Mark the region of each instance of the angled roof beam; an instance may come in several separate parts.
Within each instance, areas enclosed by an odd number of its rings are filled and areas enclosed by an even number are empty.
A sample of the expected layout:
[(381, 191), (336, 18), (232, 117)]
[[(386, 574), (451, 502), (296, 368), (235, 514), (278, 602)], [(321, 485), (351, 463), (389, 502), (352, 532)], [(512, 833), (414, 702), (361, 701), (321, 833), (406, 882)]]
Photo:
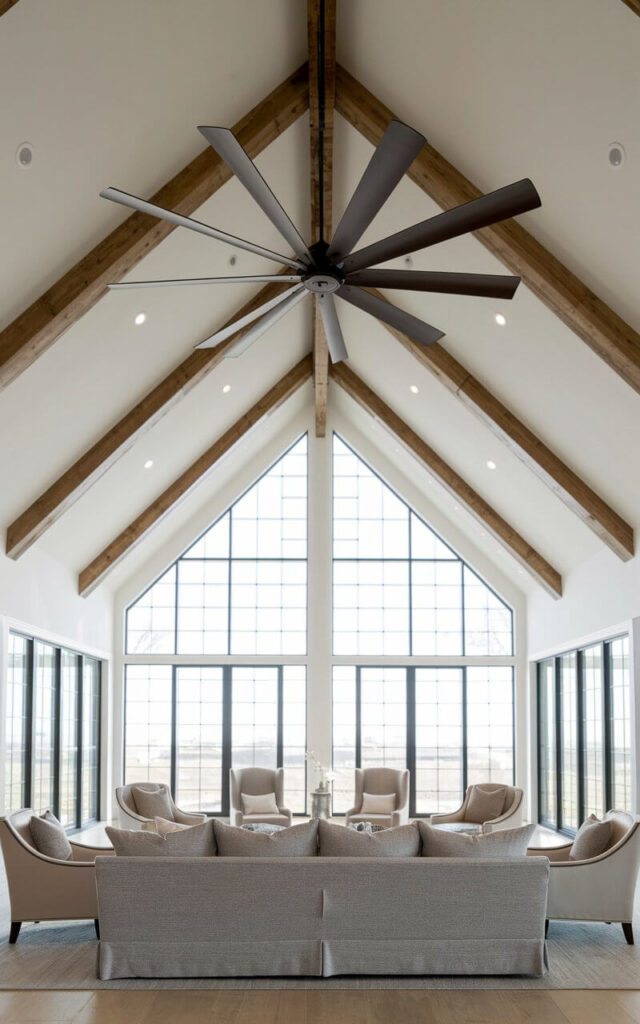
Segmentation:
[(185, 498), (227, 452), (253, 427), (269, 413), (286, 401), (295, 391), (312, 376), (312, 359), (310, 355), (304, 358), (267, 392), (237, 421), (103, 550), (79, 575), (79, 593), (83, 596), (90, 594), (105, 578), (112, 569), (163, 519)]
[[(623, 0), (626, 6), (636, 14), (640, 16), (640, 0)], [(16, 0), (11, 0), (11, 2), (16, 2)]]
[[(469, 408), (478, 415), (494, 434), (514, 452), (553, 492), (573, 512), (616, 554), (625, 562), (634, 556), (634, 532), (632, 527), (619, 515), (474, 376), (440, 345), (422, 346), (392, 327), (384, 324), (385, 328), (426, 368)], [(374, 289), (368, 289), (377, 295), (381, 294)]]
[[(175, 228), (168, 222), (137, 212), (130, 216), (96, 246), (39, 298), (0, 333), (0, 389), (6, 386), (30, 365), (105, 294), (108, 284), (121, 279)], [(252, 158), (256, 156), (298, 118), (308, 107), (308, 76), (306, 62), (238, 122), (233, 128), (233, 132)], [(186, 215), (192, 214), (231, 177), (230, 168), (208, 145), (203, 151), (151, 198), (151, 202)]]
[[(503, 263), (514, 273), (520, 275), (528, 288), (636, 391), (640, 391), (640, 335), (519, 224), (513, 218), (475, 232), (477, 238)], [(430, 145), (426, 145), (407, 173), (443, 210), (477, 198), (482, 193)], [(337, 67), (336, 109), (374, 145), (378, 144), (390, 120), (396, 116), (342, 67)]]
[(0, 0), (0, 16), (4, 15), (10, 8), (17, 4), (18, 0)]
[[(80, 497), (129, 449), (140, 435), (149, 429), (223, 359), (228, 348), (250, 328), (245, 327), (211, 349), (196, 349), (131, 409), (24, 511), (8, 528), (6, 542), (6, 554), (16, 560)], [(224, 326), (228, 326), (287, 288), (286, 284), (269, 283), (231, 317)]]
[[(336, 0), (307, 0), (309, 89), (310, 153), (311, 244), (322, 239), (328, 243), (332, 236), (333, 134), (333, 116), (335, 101), (336, 59)], [(326, 432), (328, 373), (328, 348), (317, 301), (314, 297), (313, 310), (314, 390), (315, 398), (316, 436), (324, 437)]]
[(438, 478), (440, 482), (526, 570), (546, 592), (556, 599), (562, 596), (562, 580), (560, 574), (451, 467), (404, 421), (343, 362), (330, 366), (330, 376), (355, 400), (370, 413), (380, 419), (409, 450)]

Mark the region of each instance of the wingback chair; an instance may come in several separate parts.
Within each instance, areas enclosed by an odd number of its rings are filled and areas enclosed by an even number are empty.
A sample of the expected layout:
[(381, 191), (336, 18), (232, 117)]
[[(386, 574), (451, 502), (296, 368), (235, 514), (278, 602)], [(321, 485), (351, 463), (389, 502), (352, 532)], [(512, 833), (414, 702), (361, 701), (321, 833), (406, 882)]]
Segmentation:
[(26, 807), (0, 819), (0, 837), (9, 890), (11, 925), (9, 943), (16, 943), (22, 922), (79, 919), (93, 920), (98, 934), (98, 912), (94, 861), (97, 856), (114, 855), (111, 848), (94, 848), (71, 842), (73, 860), (58, 860), (40, 853), (33, 844), (29, 823), (36, 812)]
[(522, 789), (504, 784), (492, 783), (483, 783), (478, 786), (482, 791), (494, 792), (503, 788), (506, 792), (501, 812), (490, 819), (478, 823), (475, 816), (469, 814), (469, 805), (475, 786), (468, 786), (463, 803), (457, 810), (449, 813), (432, 815), (430, 820), (432, 825), (440, 825), (451, 826), (452, 830), (468, 832), (474, 831), (487, 833), (495, 830), (515, 828), (523, 824), (523, 793)]
[(597, 856), (587, 860), (574, 860), (570, 858), (571, 842), (559, 847), (547, 848), (530, 848), (527, 855), (548, 857), (550, 861), (547, 919), (614, 922), (621, 923), (626, 940), (630, 945), (634, 944), (632, 925), (635, 893), (640, 865), (640, 822), (624, 811), (610, 810), (603, 818), (611, 822), (611, 837), (605, 850)]
[[(203, 823), (206, 819), (206, 814), (182, 811), (176, 806), (168, 786), (161, 783), (132, 783), (115, 789), (115, 793), (121, 827), (131, 830), (154, 830), (154, 819), (140, 814), (137, 809), (135, 799), (135, 789), (143, 790), (150, 793), (159, 790), (167, 795), (172, 820), (180, 824), (195, 825)], [(156, 815), (160, 817), (168, 816), (168, 811), (163, 814)]]
[[(355, 790), (354, 805), (346, 814), (346, 825), (366, 821), (387, 827), (391, 827), (407, 823), (409, 819), (408, 813), (409, 803), (409, 771), (393, 769), (385, 767), (355, 769)], [(395, 794), (395, 807), (390, 811), (380, 812), (363, 810), (363, 802), (364, 794), (381, 796)]]
[[(230, 769), (230, 824), (235, 825), (266, 823), (287, 826), (292, 825), (292, 812), (284, 806), (284, 772), (282, 767), (274, 770), (257, 767), (248, 767), (243, 769)], [(243, 793), (247, 795), (258, 796), (274, 793), (278, 813), (244, 813), (242, 798)]]

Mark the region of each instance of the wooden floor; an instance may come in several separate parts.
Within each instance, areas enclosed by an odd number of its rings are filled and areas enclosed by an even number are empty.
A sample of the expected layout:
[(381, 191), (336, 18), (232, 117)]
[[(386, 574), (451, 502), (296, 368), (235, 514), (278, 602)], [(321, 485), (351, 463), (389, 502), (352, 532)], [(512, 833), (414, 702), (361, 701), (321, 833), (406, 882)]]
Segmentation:
[(640, 991), (418, 991), (414, 990), (328, 991), (165, 991), (32, 992), (0, 992), (0, 1021), (4, 1024), (135, 1024), (405, 1024), (580, 1024), (640, 1024)]

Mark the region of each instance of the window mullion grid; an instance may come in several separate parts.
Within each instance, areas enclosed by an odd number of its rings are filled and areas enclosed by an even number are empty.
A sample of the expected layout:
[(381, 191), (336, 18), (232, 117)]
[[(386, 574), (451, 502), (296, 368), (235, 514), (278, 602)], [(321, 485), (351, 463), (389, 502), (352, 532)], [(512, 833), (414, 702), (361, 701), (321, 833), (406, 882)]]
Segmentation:
[(222, 769), (221, 792), (221, 815), (228, 815), (230, 811), (230, 796), (229, 775), (231, 767), (232, 753), (232, 666), (226, 664), (223, 668), (223, 698), (222, 721), (223, 725), (222, 746)]
[(35, 746), (36, 748), (35, 735), (36, 728), (35, 715), (35, 681), (36, 677), (35, 654), (35, 642), (33, 638), (29, 638), (27, 644), (28, 657), (27, 666), (26, 722), (25, 778), (24, 783), (24, 807), (33, 807), (34, 797), (33, 789)]
[(61, 768), (61, 731), (62, 727), (61, 716), (61, 648), (56, 647), (54, 657), (54, 722), (53, 737), (54, 741), (53, 758), (53, 781), (52, 785), (53, 795), (53, 813), (60, 818), (60, 790)]
[(176, 795), (177, 767), (177, 676), (178, 668), (174, 665), (172, 668), (171, 693), (171, 729), (170, 782), (171, 793)]
[(406, 669), (406, 760), (410, 781), (409, 811), (410, 817), (415, 817), (416, 813), (416, 725), (415, 702), (415, 667), (411, 666)]
[(464, 798), (468, 784), (468, 750), (467, 727), (467, 667), (463, 665), (461, 678), (462, 696), (462, 792), (461, 797)]
[(283, 687), (283, 666), (277, 666), (277, 724), (276, 747), (276, 767), (283, 767)]
[(356, 710), (355, 761), (355, 768), (361, 768), (361, 677), (361, 667), (356, 665), (356, 679), (355, 683), (356, 691), (355, 696)]
[(80, 828), (82, 824), (82, 810), (83, 788), (82, 768), (83, 762), (83, 713), (84, 697), (83, 690), (84, 668), (84, 660), (82, 655), (78, 654), (76, 660), (76, 698), (77, 717), (76, 734), (77, 738), (76, 751), (76, 827)]
[(611, 642), (604, 642), (602, 646), (603, 718), (603, 748), (604, 752), (603, 765), (604, 797), (604, 811), (611, 809), (613, 805), (613, 764), (612, 760), (613, 740), (612, 700), (611, 685), (612, 681), (611, 664)]
[(578, 763), (577, 769), (578, 773), (578, 827), (584, 821), (585, 813), (585, 731), (586, 725), (584, 713), (585, 701), (585, 687), (584, 656), (582, 650), (577, 650), (576, 655), (576, 664), (577, 684), (576, 689), (578, 722), (577, 727), (578, 755), (577, 759)]
[(562, 670), (561, 659), (558, 655), (554, 660), (554, 692), (555, 714), (555, 748), (556, 770), (556, 827), (559, 832), (563, 827), (563, 813), (562, 809), (563, 789), (563, 725), (562, 702)]

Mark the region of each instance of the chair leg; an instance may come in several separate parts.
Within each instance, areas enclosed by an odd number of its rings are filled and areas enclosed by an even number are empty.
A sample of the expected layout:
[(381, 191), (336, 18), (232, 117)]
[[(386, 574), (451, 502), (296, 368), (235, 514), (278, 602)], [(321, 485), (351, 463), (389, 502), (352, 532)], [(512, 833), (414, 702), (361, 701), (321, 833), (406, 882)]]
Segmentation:
[(626, 940), (629, 945), (634, 945), (634, 939), (632, 923), (630, 922), (621, 922), (624, 935)]
[(547, 937), (549, 928), (549, 919), (546, 919), (545, 922), (545, 938)]
[(13, 921), (11, 923), (9, 941), (10, 944), (15, 944), (17, 940), (18, 936), (20, 932), (22, 922), (18, 921), (19, 922)]
[(96, 936), (97, 939), (100, 940), (100, 928), (99, 921), (98, 919), (94, 919), (94, 925)]

